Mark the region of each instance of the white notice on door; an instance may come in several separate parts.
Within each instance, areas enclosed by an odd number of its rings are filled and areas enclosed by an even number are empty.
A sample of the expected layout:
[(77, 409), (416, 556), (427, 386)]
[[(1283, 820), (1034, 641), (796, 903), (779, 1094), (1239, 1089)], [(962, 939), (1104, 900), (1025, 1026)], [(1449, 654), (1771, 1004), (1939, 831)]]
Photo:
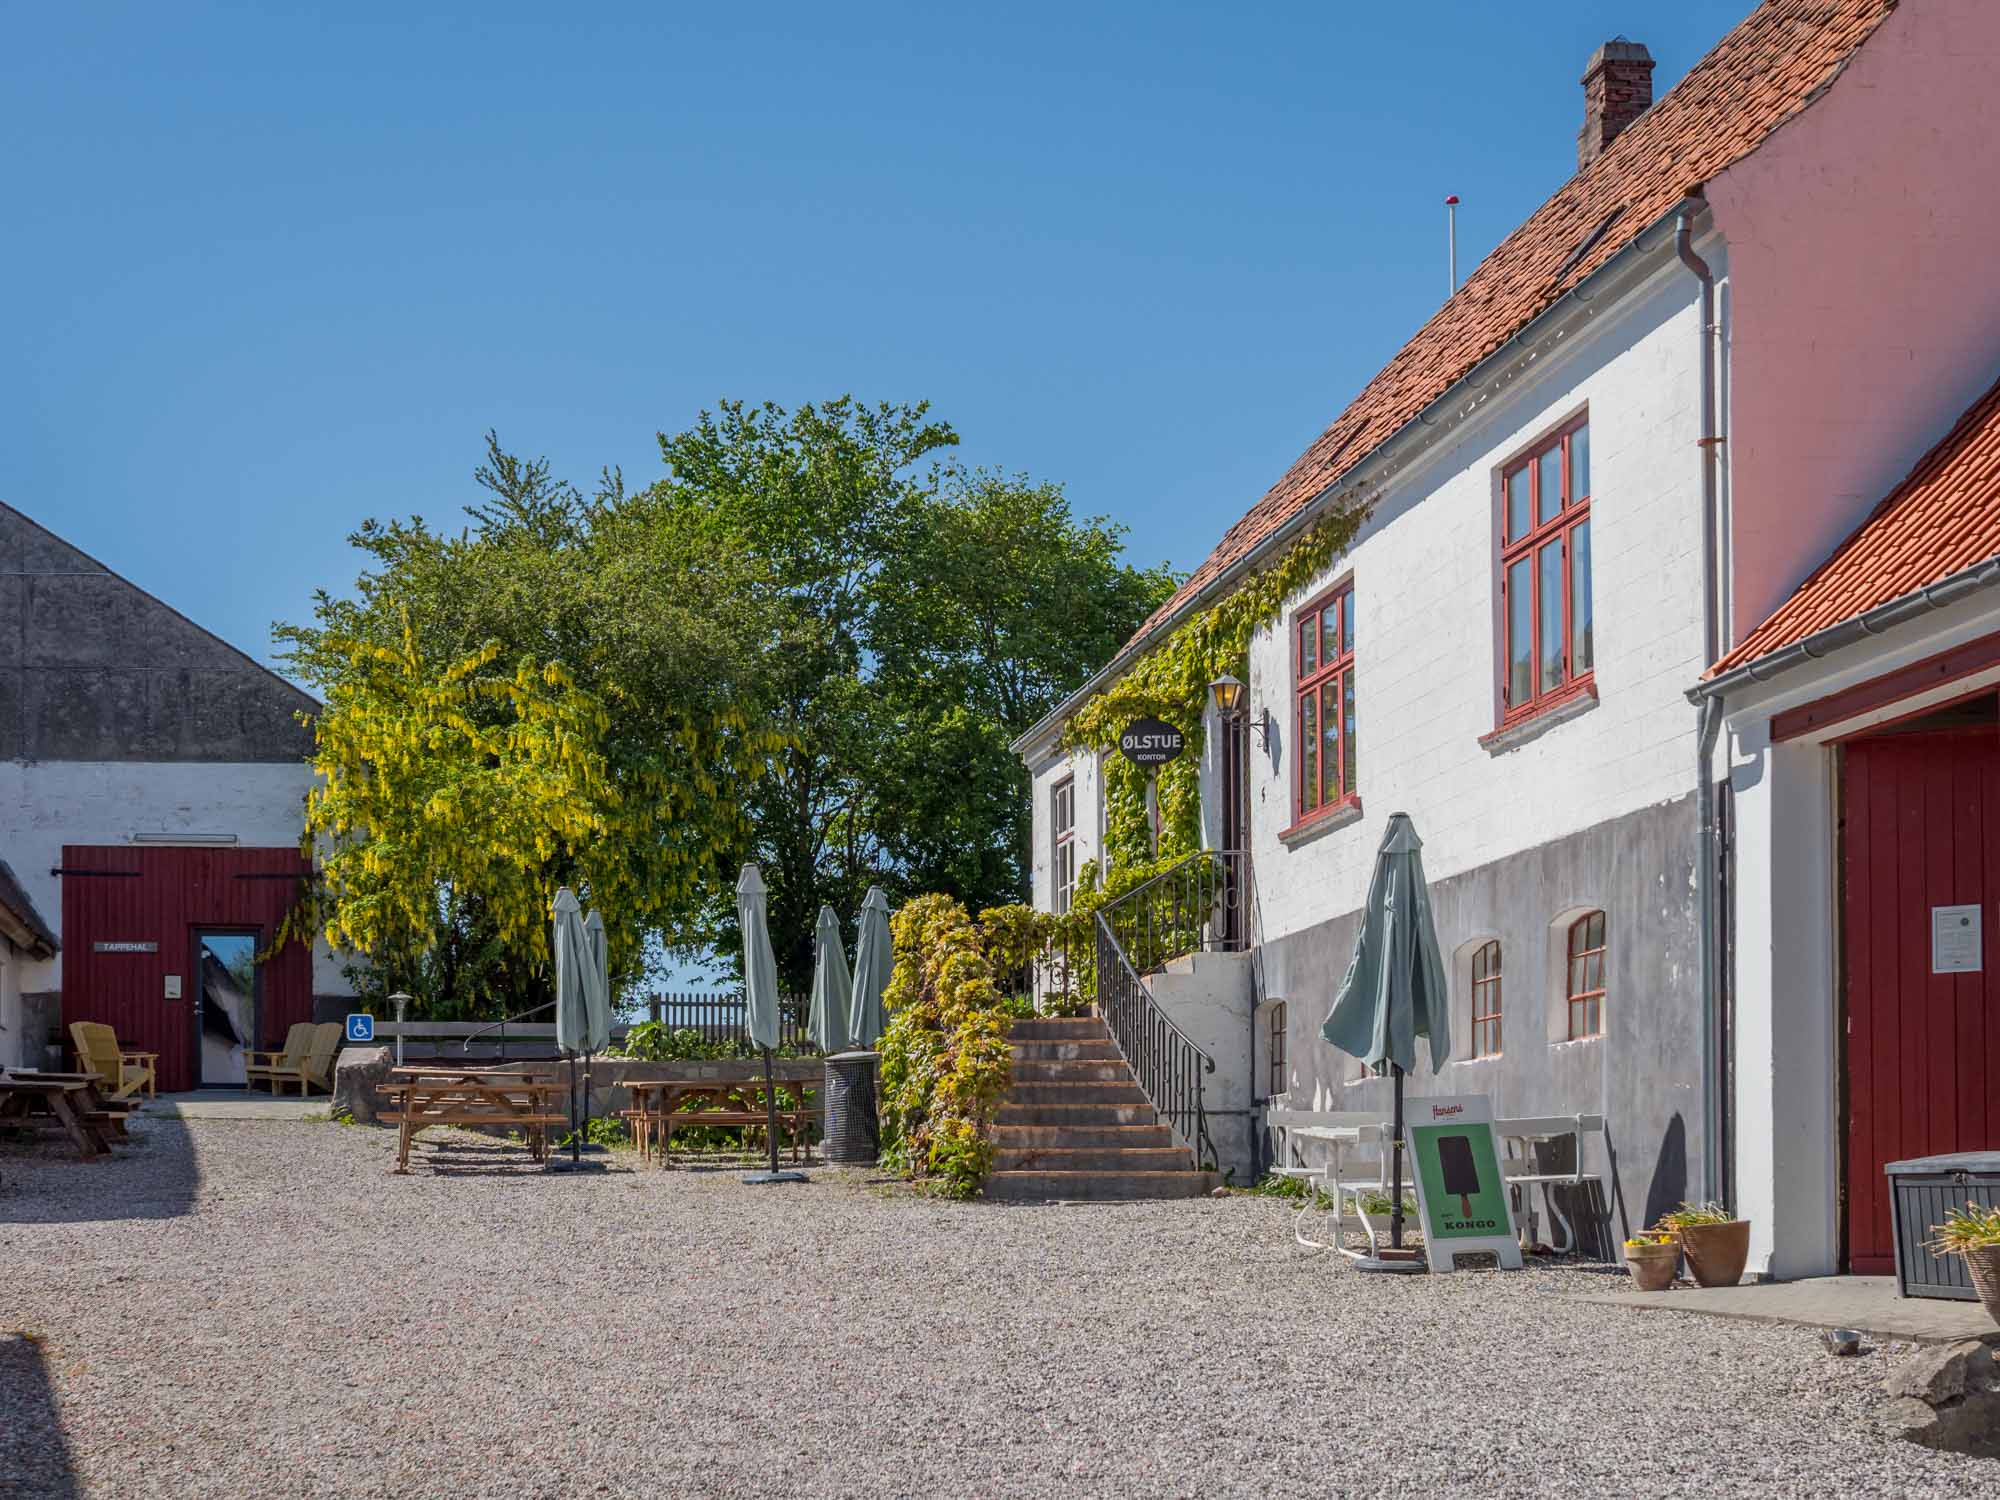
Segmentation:
[(1976, 904), (1932, 907), (1931, 912), (1932, 974), (1970, 973), (1982, 971), (1981, 908)]

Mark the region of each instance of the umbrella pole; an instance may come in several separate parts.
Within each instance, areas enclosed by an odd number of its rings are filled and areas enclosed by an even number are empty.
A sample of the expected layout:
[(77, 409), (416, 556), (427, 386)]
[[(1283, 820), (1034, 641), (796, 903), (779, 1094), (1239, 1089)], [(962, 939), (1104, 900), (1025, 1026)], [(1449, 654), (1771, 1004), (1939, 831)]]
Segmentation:
[(1404, 1073), (1400, 1066), (1392, 1062), (1393, 1086), (1392, 1169), (1391, 1247), (1397, 1249), (1402, 1249), (1404, 1222), (1402, 1181), (1404, 1126)]
[(572, 1088), (571, 1109), (571, 1129), (572, 1163), (580, 1162), (581, 1149), (580, 1140), (581, 1128), (577, 1096), (577, 1087), (579, 1075), (579, 1054), (572, 1049), (569, 1056)]
[(767, 1106), (767, 1142), (769, 1150), (769, 1171), (775, 1178), (780, 1170), (778, 1146), (776, 1137), (777, 1119), (772, 1049), (765, 1047), (762, 1051), (763, 1056)]

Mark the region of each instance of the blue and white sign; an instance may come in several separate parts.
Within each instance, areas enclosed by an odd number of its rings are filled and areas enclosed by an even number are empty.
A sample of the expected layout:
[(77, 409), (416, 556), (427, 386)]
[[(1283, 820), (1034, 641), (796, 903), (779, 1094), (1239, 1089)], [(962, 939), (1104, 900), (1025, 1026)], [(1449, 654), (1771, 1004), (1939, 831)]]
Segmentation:
[(371, 1015), (363, 1013), (353, 1013), (346, 1016), (345, 1038), (350, 1043), (368, 1043), (374, 1041), (374, 1019)]

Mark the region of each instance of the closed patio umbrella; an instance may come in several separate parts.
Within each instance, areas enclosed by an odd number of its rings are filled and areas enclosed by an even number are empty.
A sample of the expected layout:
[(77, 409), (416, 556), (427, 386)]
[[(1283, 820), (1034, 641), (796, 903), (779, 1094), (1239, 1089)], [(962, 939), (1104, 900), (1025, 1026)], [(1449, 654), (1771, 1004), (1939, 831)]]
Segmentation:
[(859, 916), (848, 1027), (851, 1045), (864, 1049), (873, 1048), (886, 1028), (887, 1020), (883, 997), (890, 980), (893, 961), (893, 946), (889, 923), (889, 902), (879, 886), (869, 887)]
[(1381, 844), (1354, 953), (1322, 1030), (1323, 1039), (1373, 1068), (1388, 1063), (1393, 1077), (1394, 1107), (1392, 1158), (1391, 1246), (1402, 1247), (1402, 1163), (1404, 1074), (1416, 1064), (1416, 1037), (1428, 1037), (1433, 1070), (1441, 1068), (1450, 1053), (1447, 985), (1421, 861), (1421, 842), (1407, 813), (1392, 813)]
[(613, 1021), (608, 963), (608, 940), (604, 922), (599, 912), (593, 909), (584, 920), (591, 961), (586, 988), (586, 1004), (589, 1026), (589, 1044), (585, 1049), (589, 1054), (609, 1046)]
[[(598, 988), (597, 967), (590, 933), (577, 898), (567, 886), (559, 889), (553, 904), (553, 942), (555, 978), (555, 1024), (557, 1045), (570, 1054), (572, 1093), (571, 1108), (572, 1152), (568, 1170), (600, 1167), (598, 1163), (584, 1163), (581, 1158), (581, 1138), (587, 1128), (587, 1094), (583, 1111), (577, 1105), (578, 1058), (608, 1042), (608, 1018), (600, 1035), (593, 1021), (594, 993)], [(608, 1017), (608, 999), (604, 1004), (604, 1014)], [(564, 1164), (553, 1162), (549, 1165), (560, 1169)]]
[(839, 920), (830, 905), (821, 905), (816, 922), (816, 958), (807, 1033), (825, 1056), (830, 1056), (845, 1051), (849, 1044), (847, 1031), (852, 990), (852, 980), (845, 953)]
[(737, 889), (737, 909), (744, 948), (743, 967), (747, 1024), (752, 1040), (763, 1052), (767, 1109), (767, 1136), (770, 1158), (768, 1171), (744, 1174), (745, 1183), (806, 1182), (805, 1174), (779, 1170), (776, 1131), (775, 1085), (772, 1055), (780, 1040), (780, 1009), (775, 960), (768, 928), (767, 889), (756, 864), (744, 864)]

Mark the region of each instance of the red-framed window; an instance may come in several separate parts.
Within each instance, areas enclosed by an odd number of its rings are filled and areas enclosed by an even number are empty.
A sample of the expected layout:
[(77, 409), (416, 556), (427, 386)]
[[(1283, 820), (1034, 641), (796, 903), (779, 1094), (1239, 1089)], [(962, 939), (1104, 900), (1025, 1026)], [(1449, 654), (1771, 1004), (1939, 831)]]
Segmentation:
[(1292, 634), (1295, 653), (1295, 734), (1299, 751), (1295, 758), (1295, 822), (1303, 822), (1334, 809), (1356, 795), (1358, 760), (1356, 743), (1354, 594), (1351, 582), (1340, 585), (1312, 601), (1295, 615)]
[(1471, 1014), (1473, 1058), (1499, 1057), (1502, 1051), (1502, 956), (1500, 942), (1493, 940), (1484, 944), (1473, 956), (1471, 975)]
[(1061, 915), (1071, 909), (1076, 884), (1077, 868), (1075, 837), (1075, 782), (1072, 776), (1055, 783), (1051, 793), (1052, 911)]
[(1579, 420), (1506, 467), (1501, 479), (1502, 723), (1525, 717), (1587, 689), (1594, 669), (1594, 613), (1591, 587), (1590, 448), (1588, 420)]
[(1604, 1022), (1606, 929), (1604, 911), (1588, 912), (1570, 925), (1568, 936), (1567, 993), (1569, 1038), (1573, 1040), (1602, 1035)]

